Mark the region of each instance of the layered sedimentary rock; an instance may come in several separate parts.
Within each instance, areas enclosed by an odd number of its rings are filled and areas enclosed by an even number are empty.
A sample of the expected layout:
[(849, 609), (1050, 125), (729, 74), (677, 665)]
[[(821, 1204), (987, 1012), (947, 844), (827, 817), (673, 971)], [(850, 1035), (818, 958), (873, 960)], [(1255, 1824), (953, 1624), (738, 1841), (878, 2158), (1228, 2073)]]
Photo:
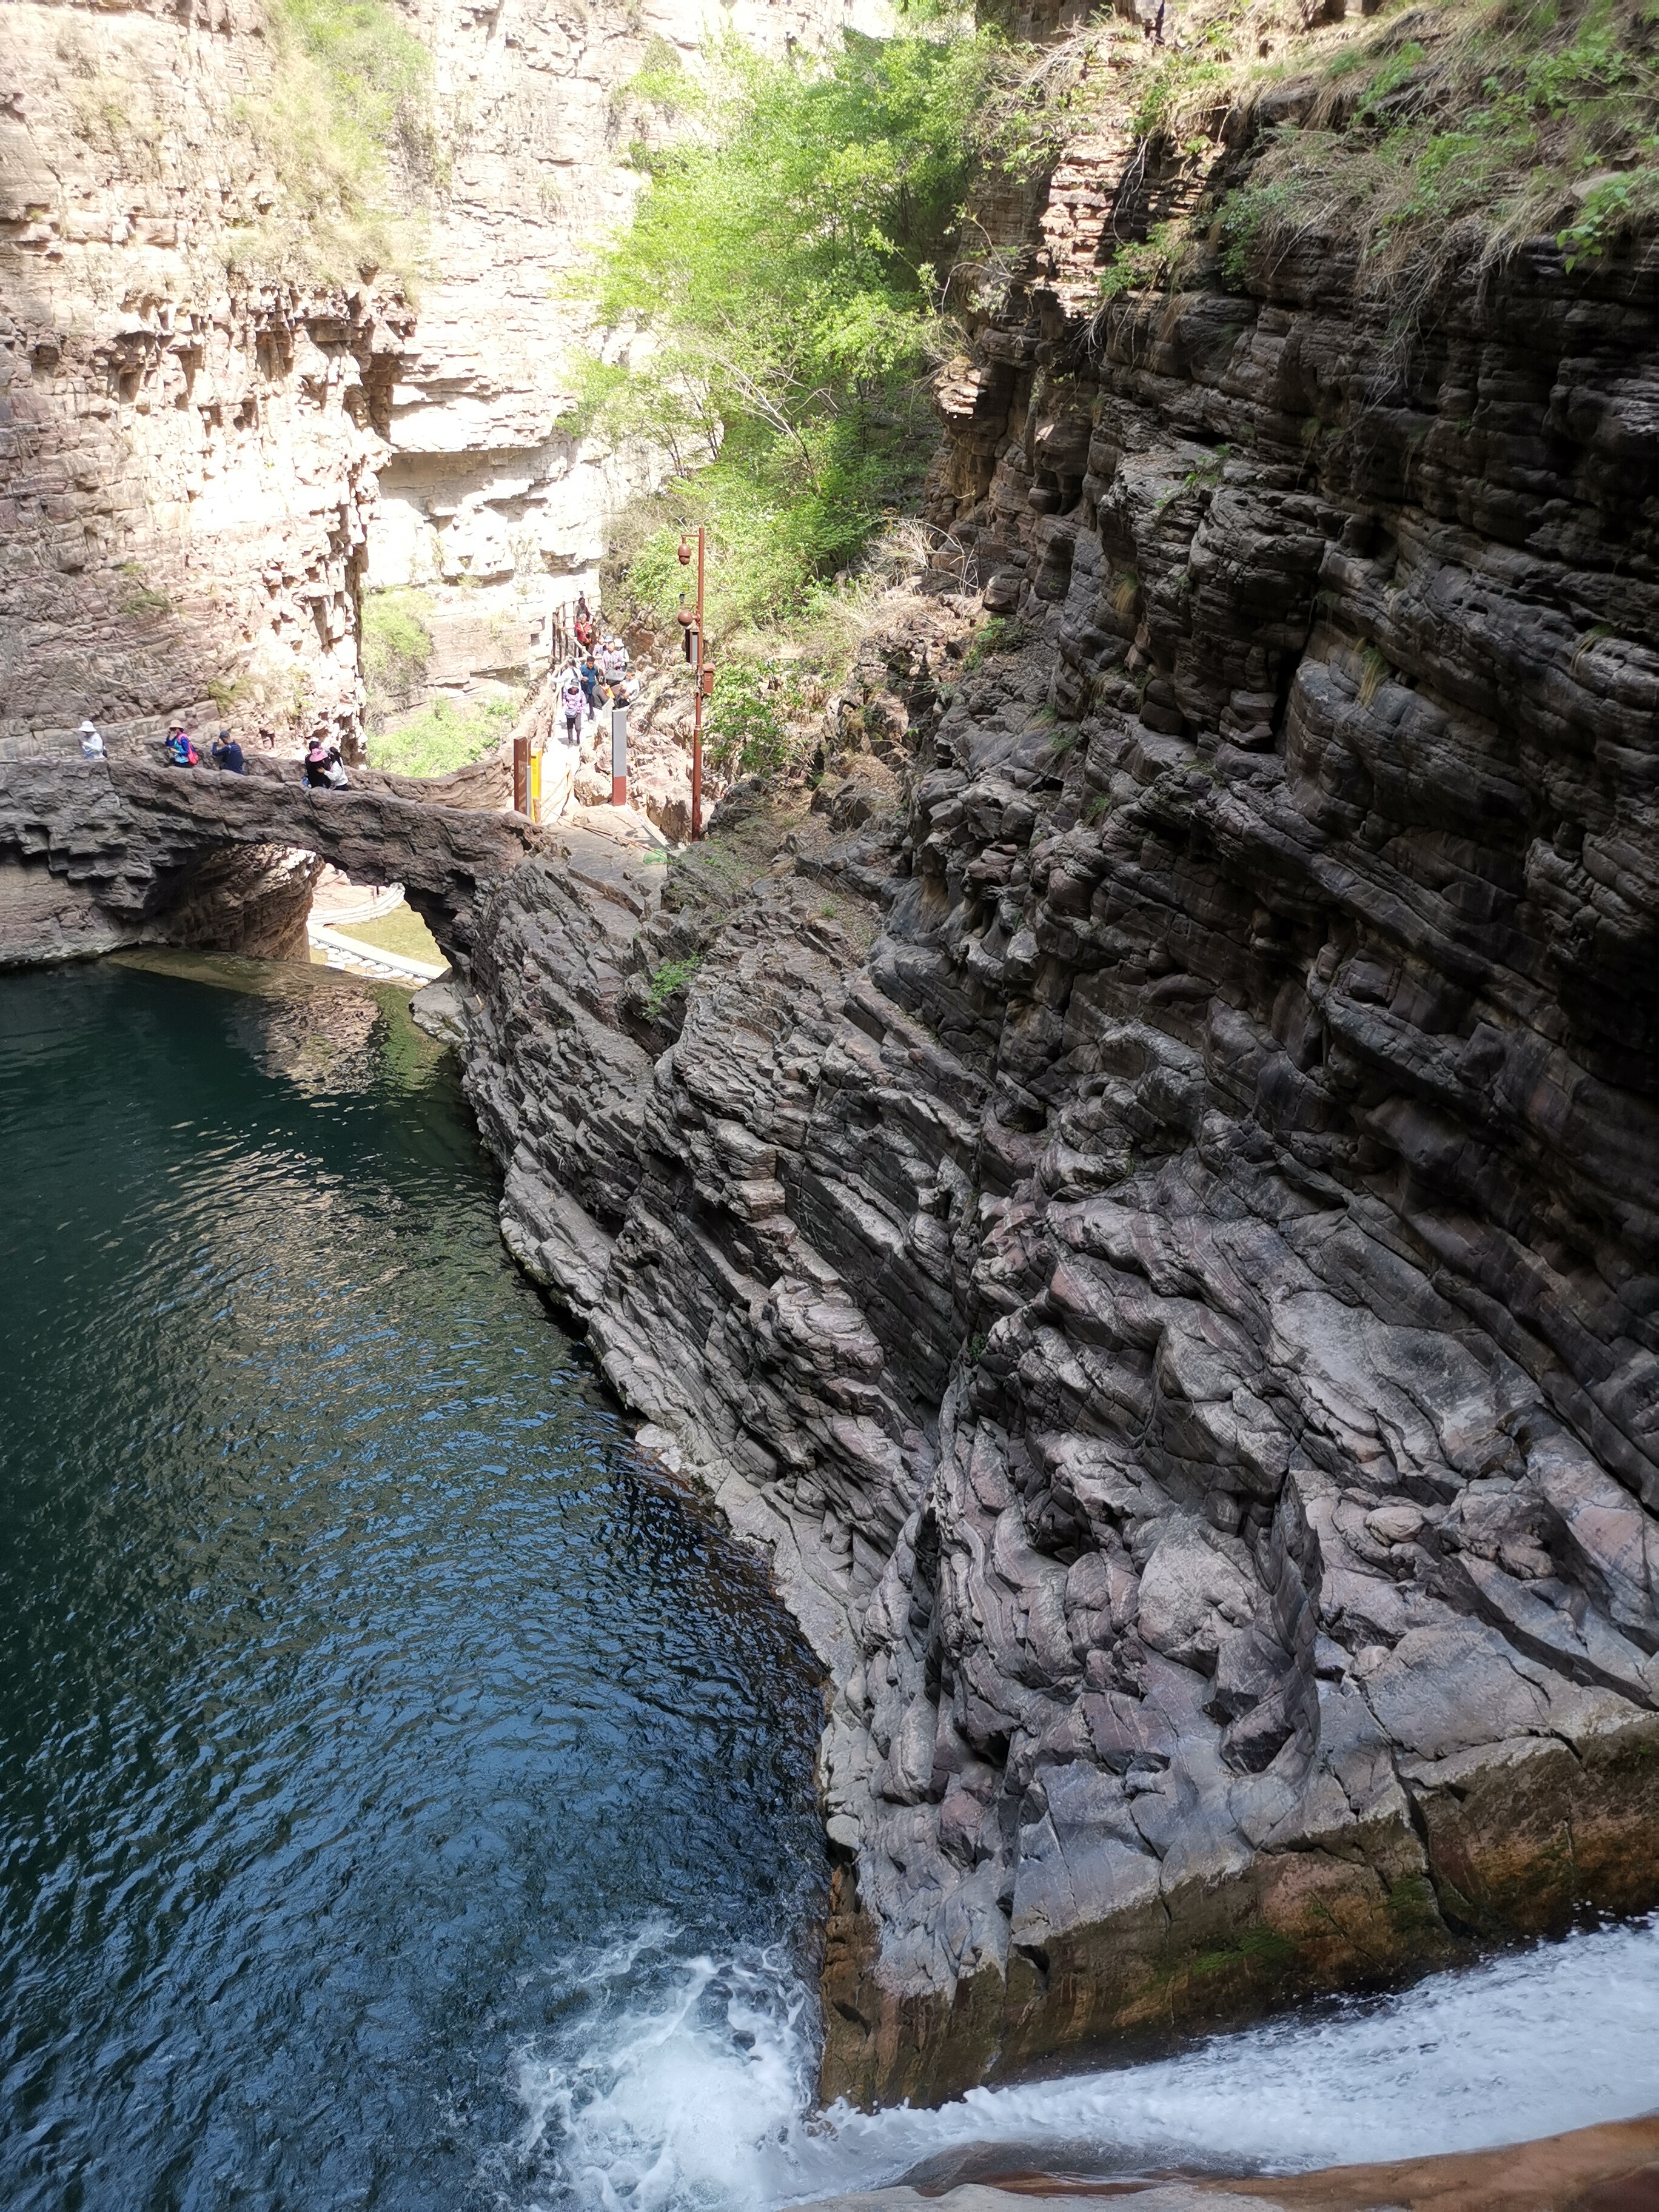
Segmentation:
[[(468, 1080), (505, 1169), (508, 1242), (588, 1322), (608, 1375), (763, 1541), (834, 1681), (821, 1769), (836, 1873), (823, 1979), (826, 2094), (935, 2096), (1072, 2049), (1224, 2021), (1304, 1990), (1386, 1979), (1489, 1940), (1652, 1902), (1659, 1884), (1659, 1498), (1655, 1020), (1654, 264), (1642, 258), (1573, 274), (1540, 241), (1484, 286), (1449, 295), (1408, 356), (1329, 247), (1085, 322), (1051, 283), (1019, 293), (957, 372), (934, 514), (1018, 625), (962, 655), (963, 591), (905, 609), (842, 708), (839, 743), (873, 742), (904, 795), (854, 775), (771, 862), (753, 842), (662, 877), (573, 841), (496, 886), (480, 934)], [(1074, 193), (1068, 251), (1084, 264), (1110, 215), (1107, 189)]]
[[(689, 53), (706, 31), (702, 11), (678, 1), (610, 11), (427, 0), (404, 11), (432, 55), (433, 90), (422, 175), (392, 173), (388, 192), (406, 215), (404, 248), (426, 265), (417, 314), (403, 279), (388, 269), (350, 285), (259, 271), (303, 269), (317, 254), (273, 162), (273, 46), (261, 0), (139, 0), (118, 7), (17, 0), (0, 22), (0, 513), (9, 554), (0, 587), (0, 760), (27, 757), (90, 713), (117, 745), (155, 739), (172, 716), (304, 732), (319, 718), (352, 736), (363, 703), (359, 634), (365, 592), (418, 582), (434, 645), (424, 683), (455, 693), (545, 667), (556, 612), (595, 583), (611, 508), (652, 470), (649, 456), (611, 459), (569, 435), (568, 343), (576, 332), (556, 276), (626, 210), (640, 178), (625, 165), (628, 142), (664, 126), (630, 106), (624, 90), (655, 39)], [(766, 46), (817, 41), (854, 14), (837, 0), (787, 0), (727, 10), (726, 21)]]
[[(1093, 269), (1147, 216), (1110, 131), (1059, 167), (1025, 279), (945, 380), (937, 595), (896, 603), (829, 741), (845, 758), (785, 844), (740, 813), (706, 855), (672, 866), (579, 829), (538, 848), (521, 825), (399, 798), (54, 759), (9, 767), (0, 836), (14, 942), (67, 952), (196, 929), (234, 848), (322, 853), (362, 881), (399, 880), (466, 972), (468, 1085), (507, 1174), (503, 1229), (523, 1262), (587, 1321), (608, 1376), (773, 1557), (832, 1678), (821, 1771), (836, 1871), (823, 1982), (826, 2094), (939, 2096), (988, 2073), (1422, 1967), (1474, 1942), (1654, 1901), (1659, 1854), (1656, 1004), (1655, 261), (1631, 253), (1568, 273), (1547, 240), (1428, 302), (1409, 346), (1340, 242), (1309, 233), (1245, 275), (1092, 313)], [(192, 289), (213, 145), (134, 192), (74, 92), (20, 141), (9, 226), (15, 509), (11, 751), (94, 710), (137, 740), (245, 647), (349, 713), (371, 476), (401, 438), (409, 510), (477, 583), (513, 591), (519, 526), (552, 516), (564, 453), (538, 367), (545, 304), (521, 289), (497, 376), (444, 280), (441, 344), (373, 299)], [(175, 79), (179, 144), (252, 65), (242, 23), (139, 12), (98, 21), (137, 81)], [(468, 31), (486, 87), (568, 34), (497, 10)], [(520, 210), (495, 248), (476, 214), (477, 292), (531, 267)], [(75, 10), (17, 7), (7, 31), (73, 40)], [(1013, 625), (966, 643), (977, 597)], [(495, 160), (520, 111), (490, 91)], [(533, 557), (582, 572), (556, 530)]]
[(48, 759), (9, 763), (0, 775), (0, 967), (91, 956), (136, 945), (161, 943), (273, 957), (306, 957), (305, 929), (313, 883), (325, 861), (363, 884), (401, 884), (449, 958), (465, 965), (481, 889), (518, 865), (539, 836), (521, 817), (414, 799), (387, 787), (402, 780), (368, 775), (349, 791), (309, 791), (294, 771), (235, 775), (156, 767), (137, 762)]
[(0, 590), (0, 759), (27, 756), (90, 713), (117, 742), (158, 736), (173, 714), (203, 721), (235, 691), (240, 722), (327, 715), (349, 726), (359, 696), (357, 618), (374, 472), (397, 356), (413, 320), (401, 300), (239, 277), (232, 263), (273, 204), (276, 187), (241, 117), (268, 85), (270, 58), (257, 7), (87, 9), (25, 2), (0, 21), (0, 64), (9, 88), (0, 119), (0, 483), (9, 557)]

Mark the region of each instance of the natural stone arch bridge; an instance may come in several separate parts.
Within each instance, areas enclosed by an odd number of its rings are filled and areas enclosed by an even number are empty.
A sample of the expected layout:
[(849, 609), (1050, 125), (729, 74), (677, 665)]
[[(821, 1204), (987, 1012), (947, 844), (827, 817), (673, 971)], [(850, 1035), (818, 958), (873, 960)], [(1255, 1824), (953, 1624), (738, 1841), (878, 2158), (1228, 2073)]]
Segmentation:
[(0, 967), (82, 957), (149, 942), (262, 954), (299, 953), (315, 869), (309, 854), (366, 887), (399, 883), (449, 959), (467, 965), (478, 892), (539, 846), (541, 831), (522, 817), (499, 811), (496, 771), (465, 772), (426, 787), (359, 769), (347, 791), (311, 791), (301, 782), (298, 763), (251, 762), (247, 775), (181, 769), (119, 756), (105, 763), (54, 757), (0, 763)]

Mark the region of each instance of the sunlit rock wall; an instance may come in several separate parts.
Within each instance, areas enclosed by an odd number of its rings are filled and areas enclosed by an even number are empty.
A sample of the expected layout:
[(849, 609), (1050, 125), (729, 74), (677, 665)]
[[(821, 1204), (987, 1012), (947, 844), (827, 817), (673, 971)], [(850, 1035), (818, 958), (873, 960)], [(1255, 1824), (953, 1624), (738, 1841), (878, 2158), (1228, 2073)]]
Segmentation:
[[(146, 0), (122, 9), (21, 0), (0, 13), (0, 497), (9, 556), (0, 584), (0, 757), (60, 746), (88, 712), (119, 744), (152, 741), (174, 714), (295, 734), (320, 716), (350, 732), (362, 711), (359, 630), (364, 592), (416, 581), (432, 599), (430, 684), (458, 691), (531, 673), (545, 659), (555, 611), (594, 586), (610, 512), (651, 464), (586, 453), (562, 428), (574, 324), (558, 282), (592, 238), (625, 216), (638, 179), (622, 158), (645, 127), (623, 91), (654, 38), (690, 54), (707, 27), (691, 0), (653, 9), (431, 0), (406, 12), (434, 57), (438, 198), (424, 210), (428, 272), (412, 307), (387, 283), (348, 294), (250, 281), (233, 269), (281, 201), (246, 116), (270, 84), (272, 56), (258, 0)], [(722, 9), (720, 20), (769, 46), (821, 40), (856, 11), (837, 0)]]
[(410, 320), (398, 303), (232, 282), (226, 241), (258, 225), (275, 192), (239, 115), (268, 74), (265, 44), (249, 6), (97, 11), (66, 5), (10, 5), (0, 17), (0, 495), (9, 556), (0, 579), (0, 755), (35, 750), (91, 713), (116, 740), (141, 741), (181, 710), (200, 720), (232, 704), (238, 720), (289, 726), (313, 712), (348, 719), (356, 702), (356, 598), (392, 366)]

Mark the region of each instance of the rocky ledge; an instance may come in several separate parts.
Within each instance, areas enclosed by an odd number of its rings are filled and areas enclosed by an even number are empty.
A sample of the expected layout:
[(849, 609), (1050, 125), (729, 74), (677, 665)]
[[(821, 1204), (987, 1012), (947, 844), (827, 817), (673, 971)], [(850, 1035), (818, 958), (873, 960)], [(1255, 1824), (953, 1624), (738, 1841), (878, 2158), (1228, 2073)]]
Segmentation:
[(933, 2160), (907, 2185), (819, 2200), (819, 2212), (1013, 2212), (1037, 2204), (1130, 2196), (1136, 2212), (1370, 2212), (1383, 2205), (1407, 2212), (1649, 2212), (1659, 2197), (1659, 2120), (1606, 2124), (1498, 2148), (1278, 2175), (1090, 2179), (1010, 2168), (1010, 2147), (985, 2147)]
[(1082, 321), (1041, 289), (1018, 295), (963, 375), (933, 510), (950, 542), (861, 663), (811, 814), (745, 821), (666, 867), (574, 832), (489, 892), (474, 963), (467, 1080), (506, 1176), (504, 1231), (523, 1262), (586, 1321), (611, 1380), (772, 1556), (832, 1680), (820, 1770), (835, 1869), (823, 1978), (826, 2096), (938, 2099), (984, 2077), (1234, 2020), (1305, 1991), (1382, 1982), (1492, 1942), (1659, 1898), (1659, 1492), (1655, 1014), (1659, 998), (1652, 268), (1634, 263), (1573, 279), (1540, 247), (1449, 309), (1403, 380), (1379, 386), (1377, 331), (1340, 267), (1275, 265), (1245, 298), (1202, 292)]

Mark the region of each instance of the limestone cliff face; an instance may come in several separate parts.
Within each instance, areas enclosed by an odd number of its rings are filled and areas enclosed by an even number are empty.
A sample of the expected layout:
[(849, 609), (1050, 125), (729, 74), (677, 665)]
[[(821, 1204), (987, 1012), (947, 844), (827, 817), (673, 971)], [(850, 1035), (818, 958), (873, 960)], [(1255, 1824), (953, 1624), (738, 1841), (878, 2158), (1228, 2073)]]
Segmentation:
[[(646, 129), (622, 92), (655, 37), (690, 52), (707, 27), (690, 0), (615, 9), (428, 0), (404, 12), (434, 56), (434, 176), (414, 200), (428, 265), (415, 307), (388, 277), (351, 289), (250, 280), (261, 228), (281, 216), (282, 192), (246, 112), (270, 90), (273, 59), (259, 0), (138, 0), (125, 8), (21, 0), (0, 13), (0, 501), (9, 555), (0, 588), (0, 758), (32, 757), (90, 713), (119, 744), (154, 739), (173, 714), (294, 729), (322, 714), (349, 732), (360, 707), (359, 629), (364, 592), (416, 581), (433, 599), (431, 683), (453, 690), (544, 666), (556, 611), (595, 583), (611, 507), (650, 465), (585, 452), (560, 428), (569, 313), (556, 283), (586, 240), (624, 214), (638, 180), (621, 163), (628, 138)], [(852, 14), (839, 0), (751, 0), (727, 17), (764, 45), (818, 39)]]
[[(949, 538), (842, 702), (839, 742), (878, 750), (769, 860), (738, 823), (708, 860), (663, 874), (576, 838), (495, 887), (479, 933), (468, 1081), (507, 1174), (504, 1229), (522, 1259), (587, 1319), (607, 1373), (763, 1541), (834, 1677), (820, 1770), (836, 1872), (823, 1982), (826, 2094), (936, 2096), (1066, 2051), (1234, 2018), (1301, 1991), (1369, 1982), (1659, 1893), (1659, 1344), (1655, 580), (1654, 262), (1568, 273), (1547, 241), (1440, 304), (1408, 357), (1328, 241), (1223, 287), (1085, 310), (1115, 194), (1110, 147), (1062, 166), (1024, 279), (946, 383), (949, 441), (933, 496)], [(1019, 625), (964, 654), (963, 627), (980, 595)]]
[[(377, 587), (417, 584), (433, 603), (431, 683), (442, 685), (546, 665), (558, 616), (583, 589), (597, 605), (599, 568), (616, 510), (661, 466), (644, 451), (613, 455), (580, 446), (561, 422), (570, 404), (561, 375), (573, 314), (558, 282), (586, 245), (626, 219), (641, 179), (623, 163), (629, 141), (661, 137), (663, 118), (629, 100), (625, 88), (654, 41), (691, 58), (710, 27), (708, 11), (690, 0), (647, 0), (589, 7), (576, 0), (507, 0), (503, 5), (422, 0), (409, 13), (434, 55), (451, 163), (415, 337), (393, 387), (370, 548), (370, 579)], [(720, 11), (720, 23), (766, 51), (821, 44), (830, 33), (880, 13), (868, 0), (740, 0)]]
[(249, 8), (93, 9), (23, 3), (0, 17), (0, 458), (8, 560), (0, 586), (0, 757), (26, 756), (92, 713), (118, 742), (159, 734), (171, 714), (212, 714), (214, 684), (241, 684), (241, 719), (289, 723), (297, 708), (348, 717), (358, 695), (356, 621), (379, 433), (409, 315), (396, 302), (234, 283), (223, 265), (225, 236), (258, 226), (273, 190), (237, 125), (238, 104), (260, 89), (268, 58)]

